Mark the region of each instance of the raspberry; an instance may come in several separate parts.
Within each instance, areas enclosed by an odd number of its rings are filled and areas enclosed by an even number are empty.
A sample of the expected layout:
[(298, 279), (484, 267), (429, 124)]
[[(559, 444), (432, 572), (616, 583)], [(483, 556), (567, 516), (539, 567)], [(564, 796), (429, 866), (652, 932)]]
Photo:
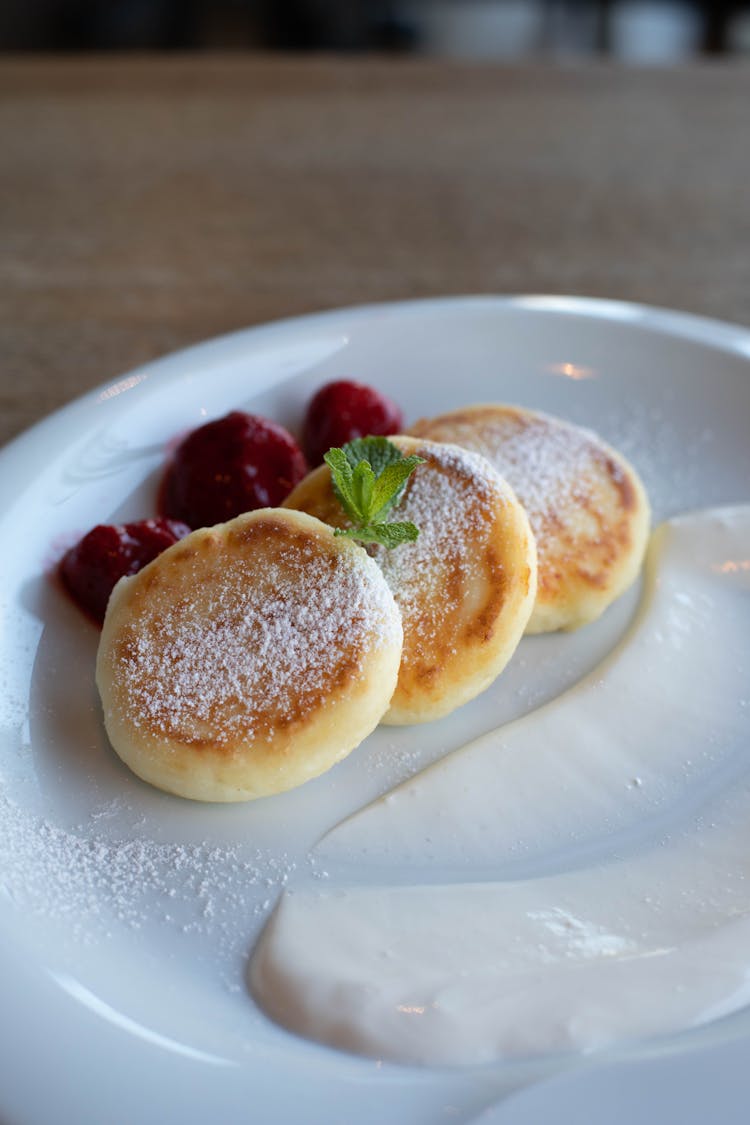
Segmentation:
[(163, 515), (183, 521), (193, 528), (209, 526), (226, 521), (248, 510), (278, 506), (307, 472), (307, 464), (295, 440), (282, 426), (259, 416), (233, 411), (224, 417), (208, 423), (191, 432), (179, 445), (167, 470), (161, 491), (160, 506)]
[(329, 448), (342, 446), (355, 438), (373, 435), (388, 435), (400, 432), (403, 426), (403, 415), (399, 407), (391, 400), (369, 386), (351, 380), (339, 380), (324, 385), (314, 396), (308, 405), (303, 434), (303, 444), (311, 466), (319, 464)]
[(111, 592), (120, 577), (134, 574), (176, 541), (189, 533), (190, 528), (183, 523), (167, 519), (147, 519), (121, 525), (97, 525), (63, 556), (60, 565), (60, 575), (65, 586), (76, 604), (99, 623), (103, 621)]

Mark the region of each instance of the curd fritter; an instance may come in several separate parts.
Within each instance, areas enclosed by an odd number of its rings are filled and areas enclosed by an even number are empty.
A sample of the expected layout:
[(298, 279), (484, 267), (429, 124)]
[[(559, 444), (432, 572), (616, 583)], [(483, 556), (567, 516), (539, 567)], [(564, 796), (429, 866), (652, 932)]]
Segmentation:
[(641, 567), (649, 536), (650, 510), (644, 486), (630, 462), (591, 431), (548, 415), (513, 406), (488, 404), (469, 407), (416, 423), (409, 432), (420, 438), (453, 443), (482, 454), (510, 484), (527, 513), (536, 540), (538, 556), (538, 585), (535, 606), (527, 627), (528, 634), (573, 629), (593, 621), (633, 583)]
[(383, 575), (366, 551), (307, 514), (264, 508), (209, 529), (198, 530), (175, 544), (137, 574), (116, 584), (108, 605), (97, 660), (97, 678), (107, 732), (117, 754), (139, 777), (168, 792), (203, 801), (240, 801), (288, 790), (324, 772), (356, 747), (381, 719), (396, 684), (402, 645), (401, 617)]
[[(525, 628), (534, 603), (536, 588), (536, 550), (526, 515), (510, 487), (483, 457), (454, 446), (400, 436), (391, 439), (404, 455), (417, 454), (426, 461), (413, 472), (393, 516), (395, 521), (412, 521), (419, 529), (418, 540), (394, 548), (370, 547), (402, 613), (404, 636), (403, 651), (397, 686), (383, 722), (393, 724), (425, 722), (445, 715), (485, 690), (507, 664)], [(338, 527), (350, 526), (333, 492), (330, 469), (325, 464), (304, 478), (285, 501), (285, 507), (300, 509)]]

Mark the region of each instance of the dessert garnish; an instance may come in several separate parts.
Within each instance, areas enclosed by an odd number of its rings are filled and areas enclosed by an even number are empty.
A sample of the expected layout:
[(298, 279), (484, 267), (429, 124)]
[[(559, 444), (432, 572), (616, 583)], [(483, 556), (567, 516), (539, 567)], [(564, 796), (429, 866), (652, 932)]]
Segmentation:
[(225, 416), (207, 423), (188, 434), (176, 449), (165, 476), (160, 499), (162, 514), (185, 522), (193, 529), (225, 522), (249, 510), (278, 506), (308, 470), (305, 459), (296, 441), (284, 427), (264, 417), (233, 410)]
[(414, 454), (405, 457), (398, 448), (384, 437), (371, 436), (356, 439), (339, 448), (330, 448), (323, 458), (331, 470), (332, 483), (335, 495), (353, 526), (345, 529), (335, 528), (334, 534), (369, 543), (377, 543), (389, 549), (417, 539), (420, 531), (412, 521), (388, 522), (387, 517), (400, 501), (409, 478), (418, 465), (424, 463), (424, 458)]
[(189, 533), (190, 528), (180, 521), (162, 518), (155, 518), (114, 525), (97, 525), (63, 556), (58, 570), (62, 581), (75, 603), (99, 625), (103, 621), (111, 591), (120, 578), (135, 574), (165, 549)]
[(303, 447), (312, 468), (323, 462), (325, 452), (332, 447), (340, 447), (351, 441), (368, 435), (383, 436), (399, 433), (403, 431), (403, 413), (398, 405), (373, 387), (351, 380), (336, 380), (321, 387), (311, 399), (306, 412), (303, 430)]

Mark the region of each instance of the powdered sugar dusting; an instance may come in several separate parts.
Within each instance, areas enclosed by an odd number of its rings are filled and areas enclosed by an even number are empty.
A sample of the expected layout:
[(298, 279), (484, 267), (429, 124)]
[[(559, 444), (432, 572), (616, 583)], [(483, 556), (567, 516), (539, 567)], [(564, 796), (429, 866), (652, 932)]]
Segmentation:
[(602, 448), (595, 435), (581, 428), (539, 415), (519, 413), (509, 409), (503, 413), (480, 414), (476, 421), (459, 419), (445, 423), (451, 441), (483, 454), (512, 487), (526, 511), (533, 531), (539, 535), (549, 517), (579, 503), (586, 493), (586, 481), (591, 479), (595, 453)]
[[(404, 497), (395, 514), (394, 519), (412, 521), (419, 529), (418, 540), (390, 551), (379, 547), (374, 553), (404, 617), (405, 641), (402, 662), (407, 663), (457, 610), (465, 608), (459, 587), (470, 586), (473, 577), (481, 573), (483, 562), (474, 557), (475, 546), (485, 537), (487, 524), (495, 520), (498, 507), (504, 500), (502, 485), (496, 474), (481, 456), (457, 446), (431, 445), (416, 451), (428, 461), (412, 474)], [(410, 629), (418, 628), (418, 635), (410, 637)]]
[(388, 591), (362, 552), (350, 549), (337, 554), (322, 551), (313, 540), (283, 542), (272, 557), (238, 559), (234, 554), (226, 565), (213, 570), (209, 582), (201, 572), (189, 577), (193, 592), (185, 594), (169, 615), (152, 612), (150, 606), (129, 626), (117, 677), (133, 725), (154, 728), (168, 736), (188, 741), (209, 737), (218, 745), (249, 738), (267, 738), (322, 705), (336, 686), (362, 674), (361, 660), (384, 644), (392, 644), (399, 626)]

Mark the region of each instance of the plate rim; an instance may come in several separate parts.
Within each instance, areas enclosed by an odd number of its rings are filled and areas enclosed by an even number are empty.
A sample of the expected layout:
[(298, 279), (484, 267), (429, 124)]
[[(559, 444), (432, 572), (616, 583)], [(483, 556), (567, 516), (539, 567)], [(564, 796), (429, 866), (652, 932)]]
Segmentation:
[(590, 319), (620, 324), (632, 324), (676, 338), (709, 346), (750, 362), (750, 328), (739, 324), (671, 308), (610, 298), (550, 293), (476, 293), (388, 300), (340, 306), (252, 324), (197, 341), (159, 355), (124, 371), (83, 392), (46, 414), (11, 438), (0, 449), (0, 469), (39, 440), (49, 437), (70, 415), (102, 404), (103, 396), (126, 380), (135, 380), (133, 387), (148, 380), (168, 378), (173, 367), (175, 379), (185, 375), (184, 366), (201, 365), (230, 345), (274, 335), (303, 334), (310, 329), (353, 317), (389, 314), (400, 315), (444, 307), (482, 307)]

